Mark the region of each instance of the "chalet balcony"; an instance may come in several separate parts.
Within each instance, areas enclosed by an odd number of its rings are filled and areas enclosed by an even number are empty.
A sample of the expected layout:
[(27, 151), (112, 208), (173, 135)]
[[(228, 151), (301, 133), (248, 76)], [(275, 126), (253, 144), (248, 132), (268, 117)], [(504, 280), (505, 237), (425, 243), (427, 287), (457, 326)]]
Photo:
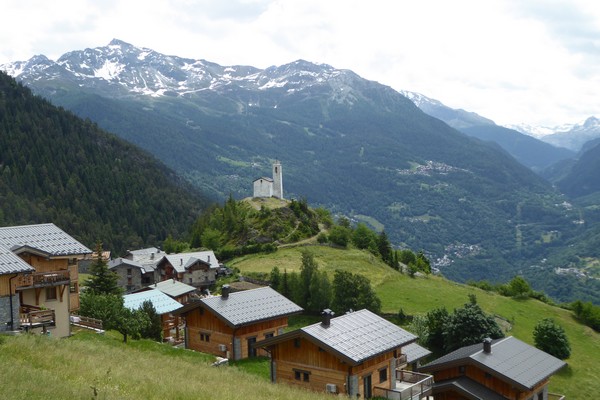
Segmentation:
[(374, 387), (374, 395), (376, 396), (394, 400), (418, 400), (431, 394), (432, 392), (433, 380), (433, 376), (425, 374), (402, 370), (396, 370), (396, 389), (389, 389), (378, 387)]
[(55, 310), (43, 310), (38, 307), (26, 305), (22, 305), (20, 312), (20, 322), (21, 328), (27, 331), (31, 329), (39, 328), (43, 328), (44, 330), (48, 327), (54, 327), (56, 319), (55, 318)]
[(16, 283), (17, 290), (36, 288), (51, 286), (56, 286), (68, 284), (70, 283), (70, 272), (67, 270), (58, 270), (60, 271), (42, 272), (38, 272), (31, 274), (19, 276)]

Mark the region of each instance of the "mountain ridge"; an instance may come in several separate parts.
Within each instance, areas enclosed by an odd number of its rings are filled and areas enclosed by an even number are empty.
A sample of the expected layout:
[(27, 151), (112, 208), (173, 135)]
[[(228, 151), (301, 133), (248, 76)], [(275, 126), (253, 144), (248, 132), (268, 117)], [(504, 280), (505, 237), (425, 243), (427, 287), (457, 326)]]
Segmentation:
[[(264, 69), (245, 66), (224, 67), (206, 61), (177, 58), (113, 42), (111, 46), (72, 52), (60, 58), (62, 65), (43, 65), (44, 69), (22, 71), (19, 78), (40, 94), (151, 152), (203, 190), (221, 198), (231, 194), (237, 197), (248, 197), (253, 179), (268, 172), (275, 157), (283, 162), (285, 191), (292, 197), (304, 197), (314, 204), (359, 220), (364, 217), (383, 224), (395, 246), (423, 249), (434, 259), (448, 257), (452, 260), (443, 267), (443, 273), (455, 280), (477, 279), (509, 280), (518, 270), (526, 269), (547, 252), (547, 244), (541, 239), (548, 231), (560, 231), (566, 239), (574, 228), (570, 211), (560, 205), (565, 201), (548, 183), (496, 147), (469, 137), (421, 111), (413, 102), (388, 86), (364, 79), (353, 72), (301, 60)], [(457, 248), (478, 248), (471, 253), (455, 252)], [(127, 90), (121, 79), (126, 79), (134, 90)], [(564, 237), (554, 235), (554, 245)]]

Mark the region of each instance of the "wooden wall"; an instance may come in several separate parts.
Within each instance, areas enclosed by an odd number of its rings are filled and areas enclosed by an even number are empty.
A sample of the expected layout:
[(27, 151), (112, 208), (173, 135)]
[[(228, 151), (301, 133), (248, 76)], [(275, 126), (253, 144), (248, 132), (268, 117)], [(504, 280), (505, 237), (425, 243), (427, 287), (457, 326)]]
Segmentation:
[[(317, 391), (324, 392), (327, 384), (337, 384), (338, 393), (347, 394), (346, 380), (348, 376), (358, 375), (358, 391), (364, 394), (363, 377), (370, 375), (372, 387), (391, 388), (392, 381), (395, 377), (390, 369), (390, 363), (393, 357), (393, 351), (383, 354), (356, 366), (350, 366), (331, 353), (322, 349), (318, 346), (307, 340), (299, 338), (299, 347), (296, 346), (296, 341), (291, 339), (273, 346), (271, 355), (275, 366), (275, 381), (303, 387)], [(296, 370), (309, 372), (309, 381), (305, 382), (302, 374), (300, 380), (296, 379)], [(383, 368), (387, 368), (385, 381), (380, 383), (379, 372)]]
[(62, 270), (67, 270), (69, 265), (69, 259), (67, 258), (47, 259), (43, 257), (27, 253), (23, 253), (18, 255), (37, 270), (35, 272), (48, 272)]
[[(236, 359), (248, 357), (248, 346), (247, 339), (255, 337), (257, 342), (266, 338), (266, 334), (272, 333), (276, 337), (279, 333), (280, 329), (287, 327), (288, 319), (284, 317), (243, 326), (239, 328), (235, 329), (226, 324), (208, 309), (200, 307), (192, 311), (186, 315), (187, 339), (188, 348), (198, 351), (204, 352), (222, 357), (226, 357), (228, 351), (230, 359), (236, 357)], [(233, 337), (240, 340), (241, 350), (241, 354), (234, 354), (233, 343)], [(269, 353), (261, 349), (257, 349), (257, 355), (265, 356)], [(226, 346), (226, 352), (219, 350), (220, 343)], [(207, 334), (211, 336), (207, 342), (206, 338)]]
[(13, 279), (13, 285), (12, 291), (9, 286), (9, 282), (10, 278), (14, 276), (14, 274), (8, 274), (6, 275), (0, 275), (0, 297), (9, 296), (12, 292), (14, 295), (14, 287), (16, 279), (17, 278)]

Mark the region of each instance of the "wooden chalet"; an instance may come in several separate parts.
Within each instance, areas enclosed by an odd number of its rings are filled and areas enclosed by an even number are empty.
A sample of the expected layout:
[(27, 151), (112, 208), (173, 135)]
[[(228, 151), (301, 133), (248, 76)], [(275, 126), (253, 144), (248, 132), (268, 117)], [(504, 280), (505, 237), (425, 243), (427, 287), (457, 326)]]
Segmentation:
[(485, 339), (483, 344), (477, 344), (461, 348), (423, 366), (419, 370), (434, 374), (435, 383), (433, 387), (434, 400), (444, 400), (466, 399), (473, 400), (535, 400), (564, 399), (564, 396), (548, 393), (549, 377), (564, 367), (566, 363), (530, 345), (511, 336), (506, 338), (494, 340)]
[(271, 382), (282, 382), (317, 391), (342, 394), (352, 397), (370, 398), (375, 396), (396, 399), (419, 399), (428, 395), (431, 389), (432, 377), (405, 370), (409, 360), (402, 350), (416, 341), (418, 337), (367, 310), (353, 312), (334, 318), (331, 310), (324, 310), (322, 322), (255, 343), (257, 347), (266, 349), (271, 354)]
[(35, 272), (35, 269), (18, 256), (13, 253), (10, 249), (2, 244), (0, 244), (0, 332), (18, 330), (20, 326), (20, 305), (19, 296), (16, 295), (16, 279), (23, 282), (27, 276)]
[[(1, 252), (8, 258), (7, 249), (32, 268), (28, 271), (24, 271), (24, 265), (19, 263), (21, 271), (17, 274), (2, 274), (0, 278), (0, 297), (7, 298), (12, 305), (10, 312), (11, 330), (19, 328), (36, 332), (41, 331), (45, 332), (49, 329), (52, 334), (59, 337), (65, 337), (71, 335), (69, 319), (71, 313), (79, 309), (78, 262), (92, 251), (53, 224), (34, 225), (7, 227), (0, 228), (0, 244), (5, 249)], [(14, 321), (18, 303), (19, 322)], [(10, 267), (5, 267), (5, 271), (9, 271)]]
[(288, 316), (304, 311), (300, 307), (269, 287), (231, 293), (228, 285), (223, 285), (221, 296), (214, 296), (200, 299), (192, 302), (174, 313), (184, 316), (186, 320), (185, 348), (236, 360), (257, 355), (266, 355), (263, 351), (251, 345), (262, 339), (278, 336), (288, 324)]
[[(131, 310), (136, 310), (141, 308), (144, 302), (148, 301), (151, 302), (156, 311), (161, 317), (163, 333), (163, 339), (170, 341), (171, 339), (176, 342), (180, 341), (180, 334), (178, 321), (172, 313), (184, 306), (159, 290), (153, 289), (148, 289), (136, 293), (128, 294), (123, 296), (125, 307)], [(172, 330), (174, 330), (174, 336), (172, 336)]]

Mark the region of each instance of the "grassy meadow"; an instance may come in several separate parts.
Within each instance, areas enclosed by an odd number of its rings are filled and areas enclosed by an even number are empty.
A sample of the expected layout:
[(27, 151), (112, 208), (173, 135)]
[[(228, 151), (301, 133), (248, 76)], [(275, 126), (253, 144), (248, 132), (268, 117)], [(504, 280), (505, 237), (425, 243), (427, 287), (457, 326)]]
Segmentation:
[[(505, 297), (479, 289), (456, 283), (435, 276), (412, 278), (393, 270), (372, 255), (362, 251), (333, 249), (325, 246), (305, 247), (313, 252), (321, 270), (325, 270), (332, 279), (335, 269), (339, 269), (363, 274), (369, 277), (375, 290), (382, 301), (382, 311), (386, 313), (397, 313), (401, 308), (407, 315), (423, 314), (434, 308), (444, 306), (450, 311), (468, 302), (468, 295), (474, 293), (483, 309), (511, 322), (510, 330), (505, 334), (514, 336), (528, 343), (533, 344), (532, 332), (536, 323), (543, 318), (548, 317), (554, 318), (565, 330), (570, 341), (572, 352), (570, 359), (566, 360), (569, 365), (551, 379), (550, 390), (555, 393), (565, 394), (570, 399), (594, 398), (600, 391), (600, 334), (574, 320), (571, 312), (560, 308), (548, 305), (532, 299), (521, 300)], [(238, 268), (243, 272), (269, 272), (275, 265), (282, 271), (300, 271), (302, 248), (286, 248), (271, 254), (246, 256), (237, 259), (227, 265)]]
[(213, 399), (269, 399), (312, 400), (328, 398), (322, 395), (283, 385), (274, 385), (269, 382), (268, 375), (263, 373), (265, 360), (245, 369), (245, 365), (212, 367), (213, 357), (187, 350), (179, 349), (145, 340), (122, 343), (120, 335), (110, 332), (104, 335), (81, 331), (70, 338), (64, 339), (33, 335), (9, 336), (0, 336), (0, 398), (9, 400), (62, 399), (136, 400), (161, 399), (192, 399), (196, 400)]

